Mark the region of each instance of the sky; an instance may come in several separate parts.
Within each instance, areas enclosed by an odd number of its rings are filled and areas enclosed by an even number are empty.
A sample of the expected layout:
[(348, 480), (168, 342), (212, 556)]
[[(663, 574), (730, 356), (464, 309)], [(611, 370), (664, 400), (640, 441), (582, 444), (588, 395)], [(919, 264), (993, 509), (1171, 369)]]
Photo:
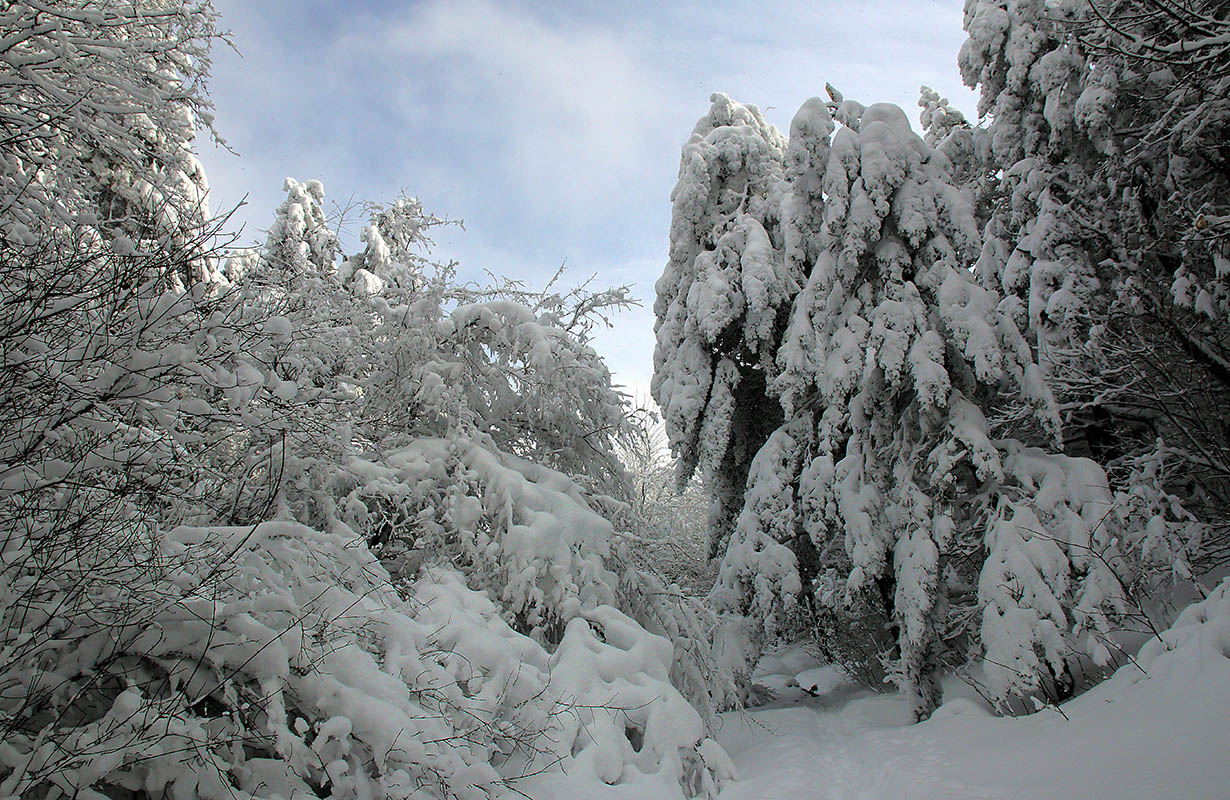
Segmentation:
[(619, 314), (593, 342), (626, 392), (647, 400), (653, 349), (653, 285), (667, 261), (671, 190), (677, 177), (680, 150), (715, 91), (758, 106), (783, 133), (801, 104), (831, 83), (850, 99), (901, 104), (917, 126), (918, 86), (928, 84), (973, 119), (974, 95), (961, 84), (955, 61), (962, 40), (960, 0), (694, 2), (455, 0), (340, 2), (333, 0), (214, 0), (237, 51), (215, 46), (211, 91), (218, 129), (230, 150), (201, 144), (215, 213), (241, 206), (231, 220), (244, 226), (241, 243), (260, 241), (283, 197), (283, 178), (323, 181), (327, 207), (343, 213), (342, 247), (354, 252), (363, 201), (389, 202), (402, 193), (418, 198), (430, 214), (465, 223), (436, 230), (433, 260), (457, 260), (462, 278), (482, 280), (485, 271), (541, 287), (562, 264), (565, 284), (630, 285), (641, 306)]

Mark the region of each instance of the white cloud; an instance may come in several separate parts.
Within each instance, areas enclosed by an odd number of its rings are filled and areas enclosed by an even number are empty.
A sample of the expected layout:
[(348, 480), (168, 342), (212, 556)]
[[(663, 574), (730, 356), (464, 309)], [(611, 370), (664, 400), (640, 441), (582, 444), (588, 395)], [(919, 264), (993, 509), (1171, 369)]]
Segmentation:
[(479, 278), (485, 268), (541, 285), (564, 260), (576, 282), (598, 272), (598, 284), (632, 283), (645, 308), (618, 316), (615, 330), (596, 341), (619, 379), (639, 389), (651, 372), (653, 284), (666, 260), (670, 193), (681, 147), (715, 90), (758, 105), (784, 130), (799, 105), (830, 81), (857, 100), (899, 102), (913, 119), (919, 83), (930, 84), (968, 113), (975, 102), (961, 86), (954, 61), (961, 41), (960, 0), (898, 2), (765, 0), (756, 3), (577, 0), (550, 2), (475, 0), (341, 4), (318, 0), (277, 3), (219, 0), (225, 26), (233, 29), (244, 60), (216, 51), (214, 90), (220, 128), (243, 157), (205, 153), (217, 207), (250, 193), (247, 239), (272, 219), (283, 177), (323, 179), (329, 200), (393, 198), (401, 189), (420, 197), (430, 212), (466, 220), (466, 229), (440, 232), (436, 256), (461, 260), (464, 274)]
[[(516, 189), (515, 203), (532, 203), (535, 211), (580, 219), (598, 212), (620, 185), (649, 175), (652, 146), (661, 134), (647, 110), (667, 105), (664, 77), (654, 74), (634, 48), (613, 29), (574, 19), (544, 20), (529, 12), (481, 0), (439, 1), (417, 7), (384, 37), (385, 61), (430, 66), (427, 73), (407, 77), (408, 87), (403, 93), (406, 115), (422, 112), (416, 104), (431, 99), (437, 112), (456, 122), (455, 138), (475, 150), (486, 149), (477, 159), (497, 170), (494, 183)], [(440, 84), (433, 92), (415, 84), (425, 80)]]

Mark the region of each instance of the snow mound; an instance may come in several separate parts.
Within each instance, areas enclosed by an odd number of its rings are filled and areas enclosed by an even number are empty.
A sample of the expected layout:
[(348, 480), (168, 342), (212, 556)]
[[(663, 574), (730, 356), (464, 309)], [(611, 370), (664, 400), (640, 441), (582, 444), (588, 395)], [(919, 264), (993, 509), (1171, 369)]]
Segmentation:
[(1194, 682), (1212, 673), (1230, 677), (1230, 577), (1220, 583), (1205, 599), (1186, 608), (1169, 628), (1143, 646), (1133, 663), (1120, 668), (1106, 685), (1106, 689), (1113, 692), (1126, 690), (1127, 686), (1143, 682), (1164, 683), (1180, 686)]
[(562, 474), (462, 437), (446, 439), (424, 438), (389, 454), (380, 462), (354, 457), (345, 468), (354, 487), (341, 502), (345, 522), (372, 540), (386, 543), (380, 557), (397, 574), (413, 577), (422, 564), (444, 559), (462, 566), (476, 585), (492, 587), (516, 627), (540, 641), (557, 641), (565, 622), (585, 608), (614, 603), (617, 579), (605, 565), (614, 531), (612, 524), (588, 506), (579, 486)]

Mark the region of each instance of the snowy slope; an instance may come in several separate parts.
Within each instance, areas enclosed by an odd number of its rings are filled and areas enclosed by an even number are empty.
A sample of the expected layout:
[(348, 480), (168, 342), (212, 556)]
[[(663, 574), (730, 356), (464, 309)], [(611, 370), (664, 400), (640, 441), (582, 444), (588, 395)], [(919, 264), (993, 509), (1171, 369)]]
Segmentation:
[(766, 683), (783, 687), (793, 678), (807, 688), (819, 682), (817, 698), (795, 689), (769, 708), (725, 716), (720, 741), (733, 758), (741, 779), (719, 795), (724, 800), (791, 798), (907, 798), (911, 800), (1042, 798), (1186, 799), (1211, 800), (1230, 797), (1230, 584), (1224, 583), (1205, 602), (1188, 609), (1165, 635), (1166, 646), (1154, 641), (1139, 654), (1140, 669), (1129, 664), (1103, 684), (1063, 706), (1067, 719), (1051, 708), (1025, 718), (996, 718), (965, 696), (949, 701), (927, 722), (911, 726), (908, 702), (900, 696), (876, 695), (834, 678), (832, 669), (804, 670), (798, 652), (786, 653), (767, 664)]

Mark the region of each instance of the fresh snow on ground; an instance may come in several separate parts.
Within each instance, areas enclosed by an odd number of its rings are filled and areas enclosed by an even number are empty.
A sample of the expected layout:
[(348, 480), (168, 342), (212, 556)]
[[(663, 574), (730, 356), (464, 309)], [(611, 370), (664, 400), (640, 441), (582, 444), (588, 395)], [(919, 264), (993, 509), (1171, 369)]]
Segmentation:
[(1078, 798), (1219, 800), (1230, 795), (1230, 584), (1223, 584), (1208, 600), (1188, 610), (1165, 635), (1166, 645), (1147, 644), (1134, 665), (1125, 665), (1112, 678), (1063, 706), (1065, 717), (1051, 707), (1024, 718), (994, 717), (970, 690), (956, 680), (945, 684), (947, 701), (928, 722), (912, 725), (909, 703), (903, 696), (876, 694), (850, 683), (833, 667), (818, 667), (799, 647), (762, 659), (757, 681), (780, 695), (765, 707), (724, 715), (719, 740), (733, 759), (740, 777), (720, 794), (720, 800), (846, 800), (964, 800)]

